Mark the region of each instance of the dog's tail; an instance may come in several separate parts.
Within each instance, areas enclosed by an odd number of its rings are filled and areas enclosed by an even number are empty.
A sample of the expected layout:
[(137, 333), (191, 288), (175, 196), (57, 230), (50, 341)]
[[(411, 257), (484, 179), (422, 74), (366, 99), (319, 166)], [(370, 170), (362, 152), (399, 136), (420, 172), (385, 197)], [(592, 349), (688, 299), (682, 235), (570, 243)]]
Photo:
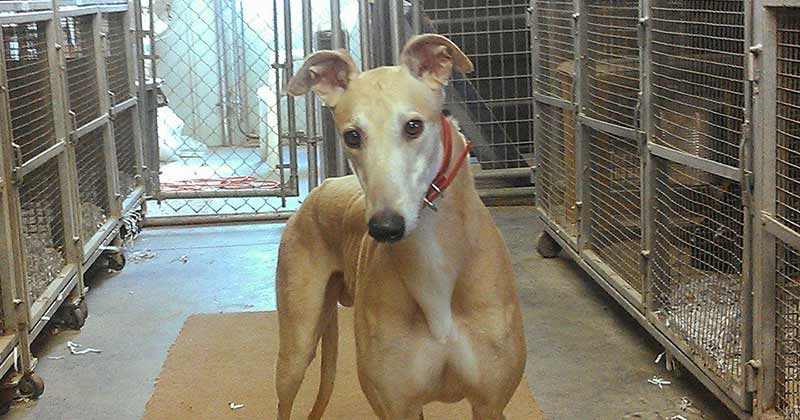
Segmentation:
[(320, 420), (330, 400), (333, 390), (336, 372), (338, 353), (338, 303), (335, 299), (333, 303), (328, 309), (330, 314), (321, 338), (321, 356), (320, 383), (316, 399), (308, 420)]

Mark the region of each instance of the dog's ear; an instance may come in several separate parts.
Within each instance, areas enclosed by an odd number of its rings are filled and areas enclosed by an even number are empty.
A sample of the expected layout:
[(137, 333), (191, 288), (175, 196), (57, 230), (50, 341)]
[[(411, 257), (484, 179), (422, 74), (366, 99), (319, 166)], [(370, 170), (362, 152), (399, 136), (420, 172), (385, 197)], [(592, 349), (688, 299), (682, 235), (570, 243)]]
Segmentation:
[(318, 95), (327, 106), (334, 107), (350, 81), (358, 72), (355, 64), (349, 54), (343, 50), (323, 50), (310, 55), (288, 84), (288, 93), (294, 96), (304, 95), (311, 89)]
[(454, 43), (444, 36), (433, 34), (422, 34), (414, 37), (407, 42), (401, 54), (401, 63), (410, 70), (412, 74), (418, 77), (432, 88), (437, 89), (447, 85), (448, 81), (452, 74), (453, 69), (462, 73), (470, 73), (473, 69), (473, 64), (469, 59)]

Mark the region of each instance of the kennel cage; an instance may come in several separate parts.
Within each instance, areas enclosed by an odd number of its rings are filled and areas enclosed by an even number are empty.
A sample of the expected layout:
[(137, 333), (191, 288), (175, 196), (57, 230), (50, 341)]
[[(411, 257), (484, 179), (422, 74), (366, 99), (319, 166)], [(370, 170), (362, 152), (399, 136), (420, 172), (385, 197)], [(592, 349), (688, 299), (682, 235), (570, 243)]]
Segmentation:
[(448, 37), (461, 48), (474, 64), (474, 72), (467, 74), (454, 73), (446, 89), (446, 111), (458, 121), (461, 130), (473, 145), (470, 160), (480, 197), (488, 204), (531, 204), (535, 191), (532, 185), (533, 133), (531, 58), (528, 0), (495, 0), (488, 2), (469, 0), (450, 1), (430, 0), (398, 1), (392, 0), (361, 1), (360, 14), (362, 21), (361, 53), (365, 69), (397, 64), (402, 46), (412, 35), (424, 33), (437, 33)]
[[(108, 247), (118, 241), (123, 200), (128, 198), (126, 212), (133, 212), (142, 201), (129, 191), (118, 192), (118, 166), (133, 175), (133, 189), (141, 191), (142, 161), (138, 127), (137, 92), (133, 78), (137, 52), (132, 37), (132, 10), (139, 8), (126, 2), (38, 2), (4, 2), (0, 3), (0, 28), (2, 32), (0, 71), (0, 172), (2, 264), (0, 271), (0, 295), (3, 330), (0, 339), (0, 373), (3, 377), (0, 407), (7, 408), (16, 389), (31, 396), (42, 392), (43, 382), (33, 372), (36, 362), (30, 352), (30, 345), (51, 319), (72, 328), (81, 328), (86, 316), (84, 274), (101, 255), (106, 256), (108, 267), (121, 268), (122, 258), (118, 248)], [(120, 122), (119, 130), (112, 129), (111, 122)], [(119, 143), (122, 153), (115, 153), (115, 143)]]
[(542, 256), (553, 257), (562, 249), (575, 260), (688, 370), (721, 399), (739, 418), (800, 418), (798, 369), (798, 275), (800, 171), (800, 19), (799, 2), (661, 0), (534, 0), (532, 6), (536, 206), (547, 231), (537, 246)]

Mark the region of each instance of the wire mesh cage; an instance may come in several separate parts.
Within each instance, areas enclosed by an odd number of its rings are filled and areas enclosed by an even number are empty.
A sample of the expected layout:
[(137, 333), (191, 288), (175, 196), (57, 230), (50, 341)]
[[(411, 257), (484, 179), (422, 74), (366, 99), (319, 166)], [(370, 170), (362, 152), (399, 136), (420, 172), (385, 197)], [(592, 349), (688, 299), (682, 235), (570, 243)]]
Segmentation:
[(674, 163), (660, 162), (656, 174), (654, 263), (652, 291), (655, 306), (652, 310), (667, 329), (673, 332), (700, 361), (703, 366), (729, 383), (740, 383), (742, 379), (742, 270), (744, 221), (740, 185), (733, 181), (718, 179), (700, 171)]
[(106, 168), (105, 148), (103, 136), (103, 129), (96, 129), (78, 140), (75, 149), (79, 200), (80, 204), (80, 229), (81, 237), (86, 241), (93, 237), (108, 220), (109, 214), (109, 199), (108, 178)]
[(538, 66), (535, 70), (536, 81), (535, 88), (538, 93), (545, 95), (570, 101), (573, 99), (574, 56), (574, 38), (572, 25), (574, 9), (573, 1), (551, 0), (538, 0), (535, 4), (536, 10), (534, 35), (538, 43)]
[(800, 12), (782, 12), (779, 18), (777, 35), (778, 39), (777, 91), (776, 149), (776, 199), (777, 217), (794, 231), (800, 232)]
[(63, 48), (66, 61), (67, 84), (70, 109), (75, 115), (75, 129), (83, 126), (100, 116), (99, 90), (97, 78), (97, 69), (93, 28), (93, 15), (75, 17), (69, 16), (61, 19), (61, 25), (64, 35), (64, 43)]
[(130, 108), (115, 116), (113, 124), (114, 130), (116, 157), (119, 185), (119, 192), (124, 197), (128, 197), (135, 190), (137, 183), (136, 178), (137, 174), (136, 165), (136, 148), (134, 130), (134, 109)]
[(776, 363), (775, 372), (777, 396), (776, 401), (776, 406), (779, 412), (788, 420), (800, 419), (800, 252), (779, 240), (776, 247), (776, 340)]
[(22, 236), (27, 285), (31, 304), (45, 291), (50, 284), (58, 278), (65, 265), (65, 234), (62, 209), (62, 200), (58, 159), (52, 159), (23, 178), (19, 188)]
[[(776, 217), (786, 228), (800, 233), (800, 10), (783, 9), (777, 16), (776, 33), (777, 40), (776, 87), (776, 136), (775, 177)], [(779, 240), (776, 246), (776, 365), (775, 369), (776, 387), (776, 407), (785, 418), (791, 420), (800, 419), (800, 251)]]
[(591, 204), (590, 208), (591, 238), (588, 246), (598, 254), (608, 266), (639, 292), (643, 293), (641, 270), (639, 265), (641, 245), (641, 186), (640, 182), (639, 149), (636, 141), (608, 134), (595, 130), (589, 130)]
[(697, 156), (732, 166), (739, 166), (739, 147), (744, 119), (744, 52), (744, 32), (745, 2), (740, 0), (654, 0), (652, 9), (653, 31), (652, 62), (653, 68), (653, 99), (655, 126), (655, 142)]
[(529, 0), (509, 0), (486, 2), (474, 0), (447, 1), (437, 0), (428, 0), (423, 2), (425, 18), (432, 30), (448, 37), (466, 53), (474, 64), (474, 71), (469, 74), (455, 74), (448, 90), (447, 102), (449, 107), (464, 106), (471, 121), (461, 121), (462, 124), (475, 124), (479, 138), (473, 138), (473, 154), (477, 157), (483, 169), (517, 168), (527, 166), (533, 152), (532, 83), (530, 36), (527, 24)]
[(122, 12), (103, 14), (103, 31), (106, 37), (107, 45), (106, 58), (105, 56), (107, 77), (109, 90), (113, 95), (112, 105), (118, 104), (131, 96), (129, 66), (127, 55), (127, 51), (130, 47), (126, 42), (126, 32), (128, 28), (126, 20), (127, 13)]
[(537, 116), (538, 123), (536, 135), (539, 158), (539, 165), (537, 169), (537, 196), (539, 204), (552, 219), (557, 224), (573, 235), (577, 235), (576, 227), (578, 212), (576, 206), (576, 190), (575, 175), (576, 171), (574, 113), (570, 110), (563, 109), (540, 103)]
[(46, 23), (3, 24), (2, 29), (4, 49), (4, 57), (8, 87), (8, 92), (13, 145), (18, 148), (18, 156), (23, 161), (15, 163), (20, 166), (55, 144), (54, 122), (47, 48)]
[(638, 0), (587, 0), (588, 24), (587, 66), (589, 86), (588, 115), (604, 121), (630, 127), (636, 124), (636, 111), (639, 88)]

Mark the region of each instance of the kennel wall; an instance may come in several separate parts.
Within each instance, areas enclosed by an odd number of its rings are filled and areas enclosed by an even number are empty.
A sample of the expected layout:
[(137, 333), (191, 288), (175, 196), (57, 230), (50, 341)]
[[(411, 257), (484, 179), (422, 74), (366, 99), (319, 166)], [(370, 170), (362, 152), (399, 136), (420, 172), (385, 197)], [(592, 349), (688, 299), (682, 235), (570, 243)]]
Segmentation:
[[(128, 3), (62, 3), (58, 9), (52, 9), (53, 2), (0, 2), (0, 26), (2, 34), (0, 73), (0, 159), (2, 202), (0, 216), (3, 251), (0, 290), (4, 335), (0, 337), (0, 374), (4, 374), (19, 361), (18, 373), (29, 374), (35, 364), (28, 346), (64, 303), (77, 304), (85, 293), (83, 274), (117, 235), (124, 202), (130, 212), (140, 200), (142, 164), (134, 70), (135, 56), (131, 18)], [(124, 191), (119, 191), (119, 171), (131, 177)]]
[(800, 16), (797, 2), (661, 0), (537, 0), (532, 3), (532, 21), (537, 207), (549, 235), (690, 371), (740, 417), (800, 419), (799, 321), (800, 235), (800, 177)]

